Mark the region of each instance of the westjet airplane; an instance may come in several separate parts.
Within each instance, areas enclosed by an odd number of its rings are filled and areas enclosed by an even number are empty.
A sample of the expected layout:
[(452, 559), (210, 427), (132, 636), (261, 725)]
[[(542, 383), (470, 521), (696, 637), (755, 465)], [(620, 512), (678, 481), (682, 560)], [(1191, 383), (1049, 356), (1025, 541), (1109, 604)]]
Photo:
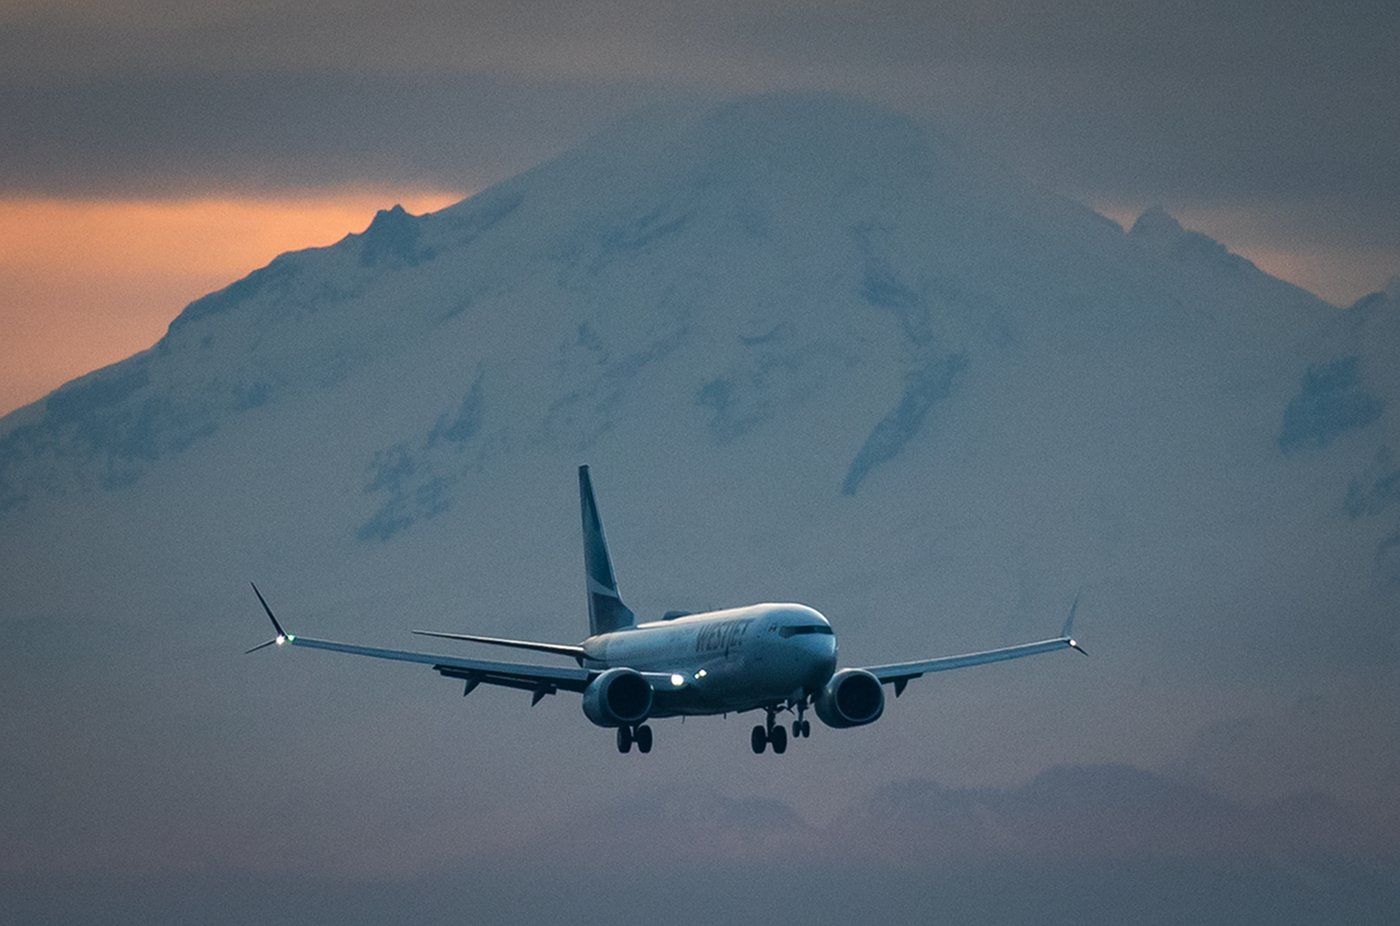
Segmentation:
[(581, 693), (583, 714), (597, 726), (615, 728), (618, 751), (649, 753), (654, 742), (650, 719), (763, 711), (765, 720), (751, 729), (752, 752), (786, 752), (788, 729), (777, 721), (780, 711), (795, 715), (790, 727), (794, 738), (810, 737), (809, 707), (830, 727), (839, 729), (870, 724), (882, 715), (885, 704), (883, 685), (890, 684), (897, 698), (909, 682), (928, 673), (990, 663), (1069, 648), (1085, 652), (1071, 635), (1077, 595), (1059, 637), (966, 654), (837, 670), (837, 641), (828, 620), (815, 609), (796, 603), (769, 603), (701, 613), (668, 612), (659, 620), (640, 623), (620, 597), (587, 466), (581, 466), (579, 476), (590, 635), (578, 645), (416, 630), (420, 635), (537, 651), (571, 659), (575, 666), (549, 666), (388, 649), (309, 638), (287, 633), (255, 585), (253, 589), (275, 630), (275, 638), (247, 651), (254, 652), (270, 645), (290, 645), (427, 665), (443, 676), (463, 681), (466, 695), (483, 683), (532, 692), (532, 705), (560, 690)]

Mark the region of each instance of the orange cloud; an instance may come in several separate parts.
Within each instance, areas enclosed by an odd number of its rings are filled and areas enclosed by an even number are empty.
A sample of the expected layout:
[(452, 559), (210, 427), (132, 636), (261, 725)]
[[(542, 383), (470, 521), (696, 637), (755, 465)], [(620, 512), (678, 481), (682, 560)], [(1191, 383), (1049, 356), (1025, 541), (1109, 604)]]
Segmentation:
[(157, 201), (38, 199), (0, 199), (0, 415), (37, 399), (68, 380), (150, 347), (187, 303), (246, 274), (284, 251), (329, 244), (366, 226), (376, 210), (400, 203), (414, 214), (439, 209), (462, 198), (462, 194), (437, 191), (356, 191), (339, 194), (276, 198)]

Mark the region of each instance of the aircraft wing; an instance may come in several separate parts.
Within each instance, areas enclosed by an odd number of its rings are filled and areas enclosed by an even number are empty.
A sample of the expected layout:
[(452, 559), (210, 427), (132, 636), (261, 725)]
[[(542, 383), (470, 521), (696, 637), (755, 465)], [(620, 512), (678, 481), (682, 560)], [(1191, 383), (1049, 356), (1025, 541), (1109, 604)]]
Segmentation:
[[(561, 667), (478, 659), (368, 646), (299, 636), (286, 632), (255, 585), (253, 589), (277, 633), (273, 639), (250, 649), (248, 653), (270, 646), (298, 646), (430, 666), (442, 676), (464, 681), (466, 695), (482, 683), (532, 692), (532, 703), (538, 703), (544, 696), (562, 691), (583, 692), (601, 672), (580, 667)], [(640, 671), (640, 675), (656, 690), (673, 691), (690, 685), (688, 676), (666, 672)], [(569, 656), (582, 647), (567, 647), (555, 644), (540, 644), (554, 651), (568, 650)], [(493, 638), (476, 638), (466, 635), (455, 635), (462, 639), (482, 639), (498, 642)], [(512, 644), (524, 641), (507, 641)]]
[[(443, 676), (465, 681), (467, 694), (480, 684), (489, 684), (534, 692), (534, 701), (560, 690), (582, 692), (598, 673), (579, 667), (560, 667), (496, 661), (367, 646), (300, 636), (286, 632), (255, 585), (255, 593), (275, 628), (276, 637), (248, 651), (252, 652), (270, 645), (299, 646), (361, 656), (427, 665)], [(647, 679), (655, 685), (659, 680)]]
[(861, 667), (872, 674), (883, 683), (892, 683), (895, 687), (896, 698), (900, 695), (909, 681), (929, 673), (986, 664), (1069, 648), (1088, 655), (1070, 633), (1078, 601), (1077, 595), (1060, 634), (1055, 638), (969, 653), (922, 660)]
[(366, 646), (287, 634), (284, 639), (286, 644), (349, 654), (428, 665), (443, 676), (462, 680), (472, 688), (481, 683), (532, 691), (541, 695), (554, 693), (559, 690), (582, 692), (598, 673), (577, 667), (556, 667), (487, 660)]

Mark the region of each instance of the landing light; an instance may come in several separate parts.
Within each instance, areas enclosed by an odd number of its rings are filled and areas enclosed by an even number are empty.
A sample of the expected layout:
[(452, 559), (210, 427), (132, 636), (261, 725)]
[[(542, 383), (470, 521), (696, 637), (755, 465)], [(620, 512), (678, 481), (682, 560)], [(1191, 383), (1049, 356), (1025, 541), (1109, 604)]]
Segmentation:
[(288, 638), (285, 636), (280, 634), (276, 636), (275, 641), (276, 645), (280, 646), (286, 643)]
[(670, 681), (673, 686), (678, 688), (683, 686), (685, 683), (685, 677), (679, 673), (671, 674)]
[(706, 669), (700, 669), (696, 674), (696, 679), (703, 679), (708, 674)]

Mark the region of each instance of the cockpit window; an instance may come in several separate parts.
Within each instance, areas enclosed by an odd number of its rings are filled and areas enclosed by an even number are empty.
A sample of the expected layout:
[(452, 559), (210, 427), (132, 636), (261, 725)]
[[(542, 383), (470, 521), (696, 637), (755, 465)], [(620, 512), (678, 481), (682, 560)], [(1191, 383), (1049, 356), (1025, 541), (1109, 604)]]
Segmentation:
[(804, 634), (832, 634), (832, 630), (830, 626), (822, 624), (813, 624), (815, 625), (785, 626), (779, 628), (780, 637), (787, 638), (797, 635)]

